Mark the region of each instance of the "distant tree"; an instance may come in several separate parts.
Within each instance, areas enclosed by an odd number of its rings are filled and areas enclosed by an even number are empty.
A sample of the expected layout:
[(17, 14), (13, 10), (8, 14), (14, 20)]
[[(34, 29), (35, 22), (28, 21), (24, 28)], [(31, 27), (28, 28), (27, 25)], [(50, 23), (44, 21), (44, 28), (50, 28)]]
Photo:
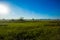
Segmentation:
[(4, 21), (6, 19), (1, 19)]
[(16, 21), (13, 19), (11, 19), (11, 21)]
[(32, 18), (32, 22), (33, 21), (36, 19)]
[(18, 20), (23, 21), (24, 21), (24, 17), (22, 17)]

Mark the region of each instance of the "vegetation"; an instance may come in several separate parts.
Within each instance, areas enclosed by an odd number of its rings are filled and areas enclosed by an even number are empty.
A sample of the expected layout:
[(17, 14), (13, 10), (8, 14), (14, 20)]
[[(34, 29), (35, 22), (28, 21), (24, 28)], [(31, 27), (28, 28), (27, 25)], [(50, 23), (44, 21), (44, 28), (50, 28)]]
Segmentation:
[(31, 21), (24, 21), (26, 20), (22, 21), (22, 18), (19, 22), (19, 20), (11, 20), (7, 21), (9, 20), (3, 21), (5, 20), (1, 21), (0, 22), (0, 40), (60, 40), (60, 20), (40, 20), (38, 21), (33, 19), (34, 21), (29, 20)]

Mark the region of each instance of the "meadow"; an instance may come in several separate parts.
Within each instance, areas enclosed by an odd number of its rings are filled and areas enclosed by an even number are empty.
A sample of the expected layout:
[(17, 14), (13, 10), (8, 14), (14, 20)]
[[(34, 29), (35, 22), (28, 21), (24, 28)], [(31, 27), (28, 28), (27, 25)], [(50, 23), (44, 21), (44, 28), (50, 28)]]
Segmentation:
[(0, 21), (0, 40), (60, 40), (60, 20), (46, 20), (32, 21), (16, 21), (12, 20), (14, 21)]

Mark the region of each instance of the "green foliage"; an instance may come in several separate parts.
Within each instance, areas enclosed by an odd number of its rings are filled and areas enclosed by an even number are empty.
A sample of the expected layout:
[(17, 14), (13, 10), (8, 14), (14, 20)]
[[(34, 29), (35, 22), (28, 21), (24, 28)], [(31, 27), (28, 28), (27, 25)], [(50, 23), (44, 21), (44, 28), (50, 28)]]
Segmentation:
[(60, 22), (58, 21), (31, 21), (27, 22), (28, 21), (24, 22), (0, 22), (0, 40), (60, 40), (60, 23), (59, 25)]

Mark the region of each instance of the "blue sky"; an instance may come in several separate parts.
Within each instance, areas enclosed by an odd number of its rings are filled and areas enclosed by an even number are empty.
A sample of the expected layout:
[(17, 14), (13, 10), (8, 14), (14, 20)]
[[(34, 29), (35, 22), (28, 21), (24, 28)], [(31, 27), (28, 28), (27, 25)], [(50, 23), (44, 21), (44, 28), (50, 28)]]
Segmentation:
[(27, 19), (35, 18), (40, 19), (60, 19), (60, 0), (0, 0), (0, 2), (4, 2), (9, 4), (10, 5), (11, 13), (10, 14), (0, 18), (13, 18), (11, 19), (15, 18), (18, 18), (23, 17)]

